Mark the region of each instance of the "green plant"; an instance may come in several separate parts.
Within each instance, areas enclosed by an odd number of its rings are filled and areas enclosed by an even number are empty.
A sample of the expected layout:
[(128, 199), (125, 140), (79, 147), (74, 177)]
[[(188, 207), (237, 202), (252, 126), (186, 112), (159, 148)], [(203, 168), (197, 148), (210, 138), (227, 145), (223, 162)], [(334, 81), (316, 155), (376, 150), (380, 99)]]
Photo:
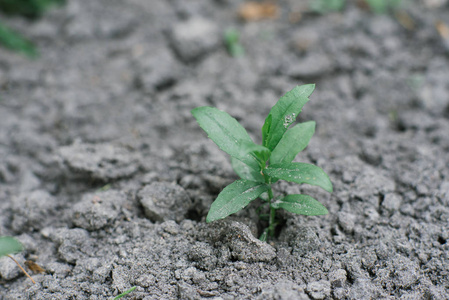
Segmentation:
[(0, 0), (0, 10), (7, 14), (12, 15), (20, 15), (31, 18), (40, 17), (44, 13), (50, 8), (57, 5), (62, 5), (66, 0)]
[(239, 43), (240, 36), (239, 32), (235, 29), (230, 28), (232, 29), (227, 29), (224, 34), (224, 42), (230, 55), (234, 57), (243, 56), (244, 54), (244, 50), (243, 46)]
[(38, 54), (37, 50), (34, 45), (20, 34), (16, 32), (0, 22), (0, 44), (9, 49), (13, 51), (19, 52), (25, 55), (30, 58), (35, 58)]
[[(16, 15), (25, 17), (31, 19), (39, 18), (48, 10), (54, 6), (65, 4), (65, 0), (0, 0), (0, 11), (7, 15)], [(21, 53), (30, 58), (34, 58), (38, 56), (38, 52), (34, 44), (19, 33), (11, 29), (0, 21), (0, 45), (10, 50)]]
[(311, 0), (309, 3), (309, 7), (311, 11), (318, 13), (323, 14), (336, 11), (339, 11), (343, 9), (346, 3), (346, 0)]
[(371, 11), (372, 11), (378, 14), (383, 14), (388, 12), (388, 10), (398, 8), (401, 3), (401, 0), (365, 0), (365, 1), (368, 5)]
[(132, 287), (126, 291), (121, 294), (120, 294), (114, 298), (113, 299), (113, 300), (117, 300), (125, 296), (133, 291), (138, 287), (134, 286)]
[(327, 209), (315, 199), (307, 195), (298, 194), (274, 197), (271, 185), (279, 180), (283, 180), (300, 184), (308, 184), (318, 186), (329, 192), (333, 190), (332, 184), (326, 173), (320, 168), (314, 165), (296, 162), (292, 162), (296, 155), (306, 147), (315, 131), (315, 122), (311, 121), (298, 124), (289, 129), (302, 109), (303, 105), (309, 101), (309, 97), (315, 88), (314, 84), (309, 84), (296, 87), (284, 95), (272, 108), (262, 128), (262, 145), (255, 144), (246, 131), (235, 119), (225, 112), (214, 108), (205, 106), (193, 109), (192, 113), (201, 127), (216, 144), (221, 149), (230, 155), (233, 168), (241, 179), (230, 184), (221, 192), (211, 206), (206, 221), (210, 222), (224, 218), (243, 209), (252, 201), (260, 197), (269, 208), (268, 221), (268, 226), (263, 232), (261, 239), (266, 241), (267, 235), (273, 236), (276, 225), (276, 211), (281, 208), (296, 214), (307, 215), (323, 215), (328, 213)]
[(10, 254), (13, 254), (22, 251), (22, 247), (21, 243), (12, 237), (4, 236), (0, 238), (0, 257), (5, 256), (7, 256), (15, 262), (22, 271), (33, 283), (34, 285), (35, 281), (32, 278), (21, 266)]

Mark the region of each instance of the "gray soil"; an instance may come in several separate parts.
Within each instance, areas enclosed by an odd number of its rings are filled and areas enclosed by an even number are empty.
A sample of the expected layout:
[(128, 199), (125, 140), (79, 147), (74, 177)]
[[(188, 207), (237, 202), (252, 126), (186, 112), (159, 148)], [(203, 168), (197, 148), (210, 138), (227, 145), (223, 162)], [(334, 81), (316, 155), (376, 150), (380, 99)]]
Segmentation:
[[(30, 258), (47, 271), (33, 276), (37, 284), (32, 284), (8, 258), (0, 258), (0, 299), (109, 299), (137, 285), (127, 299), (449, 299), (449, 44), (434, 27), (438, 19), (449, 25), (449, 7), (429, 8), (422, 3), (411, 3), (405, 8), (415, 27), (403, 26), (394, 15), (375, 15), (351, 3), (342, 13), (322, 15), (304, 14), (298, 23), (289, 22), (289, 12), (301, 7), (301, 1), (279, 1), (280, 13), (278, 19), (244, 23), (235, 14), (242, 1), (120, 0), (73, 1), (32, 23), (16, 18), (7, 21), (36, 41), (43, 55), (35, 62), (0, 49), (0, 235), (16, 236), (26, 249), (14, 257), (22, 263)], [(308, 148), (297, 157), (297, 161), (313, 163), (327, 171), (335, 187), (332, 195), (313, 187), (282, 183), (276, 185), (277, 194), (306, 193), (321, 201), (330, 211), (327, 216), (309, 217), (279, 212), (282, 223), (276, 237), (265, 243), (257, 239), (263, 228), (256, 213), (257, 203), (223, 221), (205, 224), (208, 208), (222, 188), (236, 179), (227, 156), (209, 140), (190, 114), (191, 109), (205, 104), (225, 110), (240, 121), (257, 143), (261, 141), (260, 129), (269, 110), (283, 93), (302, 83), (317, 83), (317, 88), (300, 117), (300, 121), (315, 120), (318, 128)], [(240, 30), (246, 54), (238, 59), (229, 56), (222, 42), (223, 31), (230, 26)]]

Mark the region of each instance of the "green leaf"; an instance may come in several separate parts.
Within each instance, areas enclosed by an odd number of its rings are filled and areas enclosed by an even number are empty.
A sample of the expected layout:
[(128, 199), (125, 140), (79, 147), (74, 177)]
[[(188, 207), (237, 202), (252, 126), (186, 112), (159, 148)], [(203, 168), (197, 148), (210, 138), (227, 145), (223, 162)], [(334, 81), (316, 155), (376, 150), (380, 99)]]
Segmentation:
[(38, 56), (38, 52), (34, 45), (20, 34), (11, 29), (0, 22), (0, 44), (5, 47), (13, 51), (20, 52), (30, 58), (34, 58)]
[(261, 194), (269, 189), (268, 184), (244, 180), (237, 180), (223, 189), (223, 190), (212, 204), (206, 219), (206, 222), (210, 222), (225, 218), (226, 217), (241, 210)]
[(267, 144), (268, 133), (269, 133), (271, 126), (272, 120), (272, 116), (273, 115), (269, 114), (266, 119), (263, 125), (262, 130), (262, 145), (266, 146)]
[(270, 177), (300, 184), (304, 183), (312, 185), (318, 186), (329, 192), (333, 192), (332, 184), (327, 174), (320, 168), (314, 165), (305, 163), (295, 163), (289, 163), (273, 164), (268, 167), (263, 171), (266, 175)]
[(310, 216), (323, 215), (328, 214), (327, 209), (319, 202), (313, 198), (307, 195), (297, 194), (292, 194), (294, 195), (289, 195), (273, 203), (270, 207), (277, 209), (281, 208), (293, 213)]
[(365, 0), (368, 5), (373, 12), (378, 14), (382, 14), (386, 13), (391, 9), (395, 9), (399, 7), (401, 3), (401, 0)]
[[(310, 0), (309, 5), (310, 10), (311, 10), (317, 13), (323, 14), (335, 11), (339, 11), (343, 9), (345, 5), (346, 1), (347, 0)], [(380, 0), (383, 1), (392, 1), (390, 0)]]
[(240, 33), (235, 29), (230, 28), (232, 29), (227, 29), (224, 34), (224, 41), (230, 55), (234, 57), (238, 57), (244, 55), (244, 50), (243, 46), (239, 43), (240, 35)]
[(57, 5), (61, 5), (65, 3), (65, 0), (0, 0), (0, 10), (6, 14), (11, 15), (20, 15), (31, 18), (41, 17), (45, 12), (53, 6)]
[(208, 135), (211, 140), (216, 143), (218, 147), (233, 157), (243, 162), (251, 168), (255, 170), (259, 170), (259, 164), (256, 158), (241, 150), (244, 149), (246, 144), (254, 144), (254, 143), (244, 128), (239, 124), (235, 118), (231, 117), (228, 113), (212, 107), (203, 106), (196, 108), (191, 111), (193, 116), (195, 117), (200, 126)]
[(16, 253), (22, 251), (22, 247), (21, 243), (14, 238), (13, 237), (3, 236), (4, 237), (0, 237), (0, 257), (7, 255)]
[(241, 145), (241, 151), (240, 156), (245, 158), (248, 154), (258, 161), (258, 162), (260, 166), (260, 170), (265, 167), (266, 161), (270, 158), (271, 152), (269, 149), (263, 146), (256, 144), (252, 142), (248, 143), (249, 142), (242, 142)]
[(280, 99), (272, 108), (263, 126), (263, 133), (266, 132), (266, 138), (264, 138), (263, 145), (272, 151), (276, 146), (292, 122), (293, 123), (296, 119), (296, 118), (301, 111), (303, 106), (309, 101), (309, 97), (315, 88), (315, 84), (306, 84), (308, 85), (297, 86), (280, 98)]
[[(239, 157), (244, 159), (244, 161), (233, 157), (231, 157), (231, 161), (234, 171), (238, 174), (240, 178), (252, 181), (259, 182), (265, 182), (264, 176), (262, 175), (261, 171), (265, 166), (267, 161), (271, 155), (271, 151), (265, 147), (256, 144), (251, 141), (251, 142), (242, 141), (240, 144), (240, 152)], [(258, 164), (256, 167), (252, 161), (256, 160)]]
[(267, 238), (267, 231), (265, 230), (261, 235), (259, 238), (260, 241), (265, 242), (266, 242)]
[(305, 149), (309, 142), (315, 131), (315, 121), (308, 121), (310, 122), (301, 123), (288, 130), (283, 136), (276, 147), (273, 151), (270, 158), (270, 163), (273, 164), (284, 163), (288, 163), (292, 162), (298, 153)]
[(133, 291), (138, 287), (134, 286), (132, 287), (126, 291), (121, 294), (120, 294), (114, 298), (113, 299), (113, 300), (117, 300), (125, 296)]
[(235, 172), (241, 179), (245, 179), (251, 181), (263, 183), (266, 181), (260, 171), (252, 168), (238, 159), (231, 157), (231, 163), (233, 168)]

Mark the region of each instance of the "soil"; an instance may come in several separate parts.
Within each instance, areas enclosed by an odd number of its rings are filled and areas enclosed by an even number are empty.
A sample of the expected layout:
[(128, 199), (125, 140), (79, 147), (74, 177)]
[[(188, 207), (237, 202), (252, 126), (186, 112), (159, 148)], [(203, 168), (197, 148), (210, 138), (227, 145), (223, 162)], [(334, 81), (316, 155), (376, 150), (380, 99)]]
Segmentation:
[[(120, 0), (72, 1), (37, 21), (8, 18), (7, 23), (36, 41), (42, 56), (33, 61), (0, 49), (0, 235), (16, 236), (26, 250), (13, 256), (22, 263), (32, 259), (47, 272), (32, 275), (37, 284), (32, 284), (8, 258), (0, 258), (0, 299), (110, 299), (134, 286), (138, 287), (126, 299), (449, 299), (449, 38), (443, 24), (449, 24), (449, 6), (427, 7), (431, 1), (409, 1), (401, 14), (376, 15), (350, 2), (342, 13), (317, 14), (301, 13), (307, 1), (278, 0), (277, 17), (244, 23), (236, 14), (243, 1)], [(204, 220), (210, 205), (222, 188), (236, 179), (227, 156), (208, 139), (189, 112), (201, 104), (217, 107), (238, 118), (256, 142), (261, 142), (260, 129), (270, 109), (281, 95), (302, 83), (317, 83), (317, 88), (299, 117), (299, 121), (316, 120), (317, 130), (308, 148), (295, 160), (319, 165), (328, 173), (335, 187), (332, 195), (312, 186), (277, 183), (276, 193), (308, 193), (329, 209), (327, 216), (309, 217), (279, 212), (283, 224), (268, 244), (258, 240), (263, 224), (258, 221), (256, 202), (240, 213), (222, 221), (206, 224)], [(229, 55), (221, 39), (226, 28), (238, 29), (246, 55), (236, 58)]]

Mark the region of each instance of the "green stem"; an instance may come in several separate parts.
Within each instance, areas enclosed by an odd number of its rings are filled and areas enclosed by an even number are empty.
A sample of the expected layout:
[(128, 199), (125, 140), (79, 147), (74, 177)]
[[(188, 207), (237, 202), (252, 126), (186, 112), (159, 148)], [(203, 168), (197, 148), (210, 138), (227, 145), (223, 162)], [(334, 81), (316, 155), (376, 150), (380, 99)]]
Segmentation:
[(274, 233), (275, 226), (276, 228), (275, 217), (276, 211), (275, 209), (270, 207), (270, 211), (269, 226), (269, 235), (273, 237), (275, 232)]
[(271, 187), (270, 188), (268, 191), (268, 192), (270, 207), (269, 225), (267, 229), (269, 237), (270, 236), (274, 236), (275, 222), (275, 213), (276, 213), (275, 209), (271, 207), (271, 203), (272, 203), (274, 197), (273, 194)]
[(269, 176), (264, 175), (266, 183), (270, 186), (268, 190), (268, 202), (270, 206), (269, 223), (268, 227), (264, 230), (262, 236), (261, 234), (261, 239), (264, 240), (266, 239), (267, 235), (272, 236), (270, 237), (274, 236), (275, 231), (276, 223), (275, 217), (276, 211), (275, 209), (271, 207), (272, 202), (274, 198), (273, 193), (271, 187), (271, 178), (267, 177)]

